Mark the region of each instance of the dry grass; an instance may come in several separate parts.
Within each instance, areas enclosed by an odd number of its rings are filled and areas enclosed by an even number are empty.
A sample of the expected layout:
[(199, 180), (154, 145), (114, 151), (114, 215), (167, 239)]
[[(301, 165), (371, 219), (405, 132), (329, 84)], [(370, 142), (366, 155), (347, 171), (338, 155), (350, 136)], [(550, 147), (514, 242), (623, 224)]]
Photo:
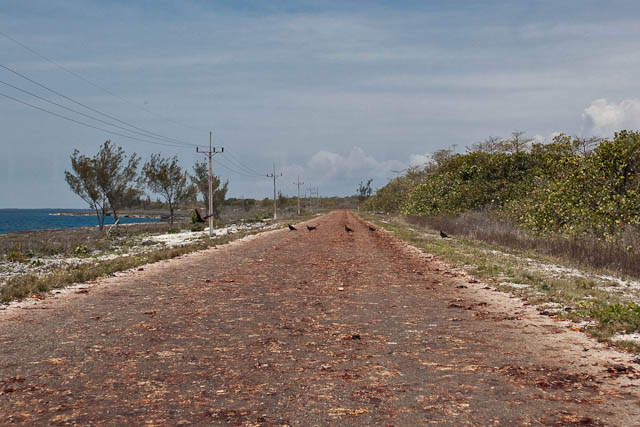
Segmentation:
[[(589, 268), (573, 269), (566, 264), (586, 263), (589, 258), (573, 259), (570, 263), (562, 262), (570, 258), (563, 250), (569, 251), (572, 246), (563, 246), (561, 241), (548, 246), (509, 224), (495, 224), (478, 215), (465, 223), (462, 218), (406, 218), (368, 215), (368, 219), (427, 252), (438, 256), (454, 267), (463, 269), (493, 287), (524, 299), (558, 318), (588, 323), (585, 330), (600, 341), (607, 341), (621, 348), (640, 353), (640, 345), (636, 342), (612, 342), (610, 338), (619, 333), (640, 332), (640, 294), (637, 289), (616, 282), (606, 271)], [(438, 234), (438, 229), (443, 229), (456, 238), (443, 239)], [(579, 242), (572, 242), (582, 251), (590, 247), (596, 251), (599, 246), (579, 246)], [(550, 248), (559, 251), (559, 256), (549, 255)], [(598, 258), (598, 254), (589, 254), (594, 258)]]
[(5, 256), (19, 257), (19, 253), (26, 258), (37, 256), (47, 256), (60, 254), (71, 255), (77, 254), (77, 249), (82, 248), (86, 253), (95, 250), (106, 251), (121, 245), (123, 241), (137, 235), (148, 233), (165, 233), (171, 230), (179, 230), (179, 223), (173, 226), (163, 222), (154, 222), (152, 223), (140, 223), (117, 227), (107, 238), (106, 232), (100, 232), (97, 228), (93, 227), (17, 232), (0, 235), (0, 258)]
[(444, 230), (448, 233), (456, 236), (475, 240), (523, 251), (533, 250), (541, 254), (553, 256), (575, 265), (580, 265), (595, 269), (606, 269), (640, 279), (640, 231), (628, 228), (616, 242), (603, 241), (593, 237), (572, 238), (535, 236), (511, 223), (498, 219), (486, 213), (470, 213), (460, 215), (447, 215), (432, 217), (408, 216), (407, 221), (412, 224), (429, 227), (436, 230)]
[(71, 284), (83, 282), (105, 276), (119, 271), (123, 271), (143, 265), (178, 256), (229, 242), (261, 231), (253, 231), (224, 236), (212, 239), (206, 238), (190, 244), (172, 248), (161, 249), (135, 256), (121, 257), (109, 260), (99, 261), (95, 263), (77, 265), (65, 268), (59, 268), (44, 276), (36, 274), (26, 274), (11, 279), (0, 288), (0, 301), (7, 302), (14, 300), (19, 300), (35, 294), (39, 294)]

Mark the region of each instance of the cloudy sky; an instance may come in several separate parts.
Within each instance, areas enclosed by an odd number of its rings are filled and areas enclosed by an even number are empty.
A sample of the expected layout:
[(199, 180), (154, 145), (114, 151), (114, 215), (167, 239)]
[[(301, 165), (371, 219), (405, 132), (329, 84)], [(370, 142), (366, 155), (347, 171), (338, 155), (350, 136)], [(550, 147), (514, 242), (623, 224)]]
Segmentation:
[[(203, 158), (190, 144), (208, 144), (208, 131), (214, 131), (214, 146), (225, 146), (225, 154), (215, 157), (215, 173), (230, 179), (230, 195), (262, 198), (272, 194), (271, 181), (263, 175), (275, 168), (284, 175), (279, 181), (284, 194), (294, 194), (298, 174), (306, 187), (317, 187), (322, 195), (353, 195), (359, 182), (373, 177), (376, 189), (401, 170), (424, 161), (432, 151), (456, 145), (458, 151), (490, 135), (507, 136), (516, 129), (547, 140), (555, 132), (586, 136), (607, 136), (617, 129), (640, 129), (640, 1), (543, 0), (522, 2), (498, 1), (339, 1), (71, 0), (2, 0), (0, 10), (0, 207), (85, 207), (64, 182), (64, 170), (70, 167), (69, 156), (75, 148), (92, 155), (106, 139), (145, 157), (157, 151), (167, 156), (177, 154), (185, 168)], [(160, 135), (178, 142), (177, 147), (156, 144)], [(102, 129), (88, 128), (60, 117), (61, 115)], [(87, 115), (80, 114), (42, 100), (41, 97)], [(54, 112), (55, 116), (18, 101)], [(67, 99), (44, 89), (49, 87)]]

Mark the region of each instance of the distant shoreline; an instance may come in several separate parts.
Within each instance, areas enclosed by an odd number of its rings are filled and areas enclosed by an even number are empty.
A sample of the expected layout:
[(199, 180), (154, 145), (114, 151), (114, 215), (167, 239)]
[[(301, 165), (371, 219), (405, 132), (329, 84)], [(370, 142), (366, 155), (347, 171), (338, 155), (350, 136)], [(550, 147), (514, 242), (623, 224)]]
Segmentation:
[[(123, 211), (125, 212), (120, 213), (118, 217), (127, 218), (140, 218), (161, 219), (166, 218), (166, 215), (157, 214), (153, 213), (140, 213), (139, 211), (131, 212)], [(68, 212), (58, 212), (48, 214), (54, 216), (95, 216), (97, 213), (90, 211), (82, 211), (72, 212), (66, 211)], [(106, 216), (111, 218), (112, 214), (111, 213), (107, 213)]]
[[(18, 232), (33, 232), (42, 230), (71, 229), (89, 227), (99, 227), (95, 212), (88, 209), (15, 209), (13, 210), (0, 210), (0, 236)], [(160, 210), (132, 210), (119, 212), (119, 224), (123, 225), (131, 223), (152, 222), (161, 222), (166, 220), (166, 214)], [(107, 214), (104, 219), (107, 227), (115, 222), (112, 214)]]

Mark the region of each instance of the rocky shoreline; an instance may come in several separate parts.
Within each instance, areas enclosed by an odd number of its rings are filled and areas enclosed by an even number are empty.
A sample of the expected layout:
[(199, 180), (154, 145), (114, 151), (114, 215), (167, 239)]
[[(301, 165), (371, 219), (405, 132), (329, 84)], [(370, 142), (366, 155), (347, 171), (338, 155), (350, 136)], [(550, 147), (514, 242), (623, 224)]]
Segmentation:
[[(120, 217), (127, 218), (140, 218), (163, 219), (167, 219), (168, 215), (164, 214), (154, 213), (127, 212), (126, 212), (126, 211), (119, 215)], [(77, 212), (62, 212), (52, 213), (48, 215), (55, 216), (95, 216), (97, 213), (90, 211), (79, 211)], [(108, 213), (104, 216), (110, 217), (113, 215), (110, 213)]]

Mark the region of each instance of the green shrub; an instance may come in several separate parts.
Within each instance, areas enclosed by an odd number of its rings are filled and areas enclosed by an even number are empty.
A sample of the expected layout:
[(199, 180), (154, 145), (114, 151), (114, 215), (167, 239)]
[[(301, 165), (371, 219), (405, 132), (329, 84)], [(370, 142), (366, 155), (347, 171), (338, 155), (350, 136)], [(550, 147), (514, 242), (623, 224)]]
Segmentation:
[(482, 210), (500, 207), (509, 200), (519, 197), (525, 193), (538, 165), (538, 158), (528, 153), (507, 154), (503, 153), (493, 154), (477, 152), (452, 156), (433, 172), (429, 174), (423, 182), (413, 187), (409, 192), (403, 212), (412, 215), (435, 215), (445, 213), (458, 213), (475, 210)]
[(195, 232), (199, 231), (203, 231), (205, 229), (205, 225), (206, 224), (202, 223), (195, 222), (190, 225), (190, 231)]
[(625, 304), (614, 304), (598, 308), (591, 310), (590, 314), (600, 322), (600, 324), (611, 327), (617, 331), (627, 333), (636, 332), (640, 332), (640, 305), (633, 303), (629, 303)]
[(565, 154), (554, 161), (547, 161), (550, 173), (534, 180), (532, 188), (521, 198), (511, 200), (504, 206), (503, 214), (532, 231), (542, 234), (554, 232), (569, 235), (589, 234), (607, 238), (615, 237), (623, 232), (626, 225), (640, 225), (640, 133), (622, 131), (617, 133), (612, 141), (604, 141), (591, 153), (585, 156), (574, 154)]
[(27, 257), (22, 251), (22, 245), (18, 244), (5, 255), (5, 259), (8, 261), (24, 263), (28, 263), (28, 259)]
[(74, 255), (79, 257), (83, 257), (87, 256), (89, 251), (86, 245), (80, 245), (76, 247), (75, 246), (74, 252), (73, 250)]

